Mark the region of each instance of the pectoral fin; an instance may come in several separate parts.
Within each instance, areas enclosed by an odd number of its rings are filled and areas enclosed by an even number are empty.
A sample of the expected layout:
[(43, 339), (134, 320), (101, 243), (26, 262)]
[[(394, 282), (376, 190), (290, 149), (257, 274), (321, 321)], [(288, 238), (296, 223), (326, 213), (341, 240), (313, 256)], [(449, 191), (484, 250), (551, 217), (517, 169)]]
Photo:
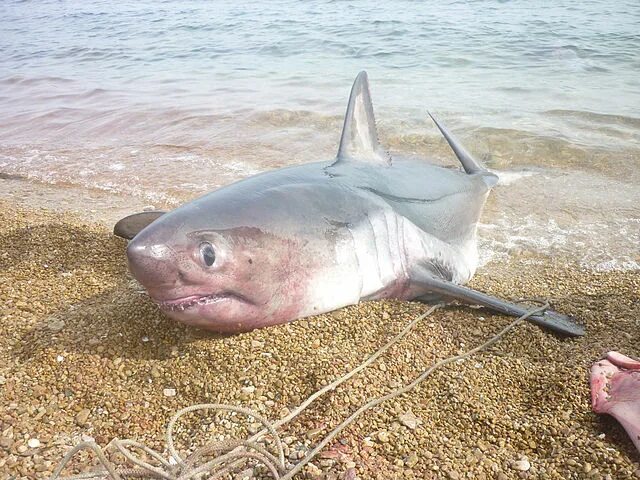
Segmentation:
[[(450, 300), (456, 300), (467, 304), (483, 306), (491, 310), (504, 314), (514, 316), (522, 316), (528, 311), (528, 307), (509, 302), (460, 285), (425, 274), (416, 280), (412, 279), (412, 284), (419, 285), (425, 288), (429, 294), (434, 294)], [(527, 320), (537, 325), (568, 336), (582, 336), (585, 332), (584, 326), (579, 324), (571, 317), (548, 309), (544, 314), (531, 316)]]
[(140, 212), (123, 218), (116, 223), (113, 231), (114, 235), (130, 240), (136, 236), (139, 232), (158, 218), (166, 213), (165, 211), (150, 211), (146, 212)]

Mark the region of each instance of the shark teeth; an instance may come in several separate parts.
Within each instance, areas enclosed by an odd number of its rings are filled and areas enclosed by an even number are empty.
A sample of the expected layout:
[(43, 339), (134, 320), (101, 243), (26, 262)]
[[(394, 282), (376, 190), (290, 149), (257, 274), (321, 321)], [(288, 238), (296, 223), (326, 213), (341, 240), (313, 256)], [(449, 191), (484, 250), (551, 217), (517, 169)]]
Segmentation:
[(207, 295), (196, 297), (187, 297), (183, 300), (157, 301), (156, 302), (160, 308), (171, 311), (182, 311), (197, 306), (201, 306), (216, 303), (227, 298), (227, 296), (213, 294), (211, 295)]

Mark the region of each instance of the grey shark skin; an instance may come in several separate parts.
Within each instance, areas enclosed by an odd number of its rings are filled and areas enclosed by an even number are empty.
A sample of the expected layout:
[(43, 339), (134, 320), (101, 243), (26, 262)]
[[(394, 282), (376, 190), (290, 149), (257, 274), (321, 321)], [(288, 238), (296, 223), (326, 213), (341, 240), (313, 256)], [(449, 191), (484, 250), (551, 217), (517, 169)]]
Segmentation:
[[(389, 298), (408, 299), (440, 298), (480, 305), (511, 315), (522, 315), (527, 309), (461, 286), (472, 277), (478, 264), (476, 228), (484, 203), (497, 177), (483, 168), (460, 146), (442, 124), (433, 118), (463, 165), (464, 171), (442, 168), (419, 159), (391, 156), (379, 146), (366, 72), (360, 72), (352, 87), (337, 159), (289, 167), (256, 175), (219, 189), (163, 215), (136, 214), (119, 221), (115, 231), (132, 235), (148, 223), (130, 242), (127, 249), (130, 271), (167, 315), (182, 322), (218, 332), (242, 332), (330, 311), (366, 300)], [(566, 316), (550, 311), (529, 320), (572, 336), (583, 334), (583, 328)]]

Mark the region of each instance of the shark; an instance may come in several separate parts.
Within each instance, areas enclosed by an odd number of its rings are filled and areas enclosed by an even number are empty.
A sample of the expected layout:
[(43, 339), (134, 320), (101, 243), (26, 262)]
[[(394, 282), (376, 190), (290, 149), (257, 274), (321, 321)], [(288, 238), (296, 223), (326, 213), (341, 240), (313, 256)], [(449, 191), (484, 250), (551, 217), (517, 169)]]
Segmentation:
[[(165, 314), (181, 322), (217, 332), (238, 333), (332, 311), (358, 302), (391, 298), (404, 300), (457, 302), (479, 306), (510, 316), (523, 316), (529, 308), (464, 286), (478, 268), (477, 226), (488, 195), (499, 179), (475, 159), (434, 115), (429, 114), (459, 160), (462, 169), (444, 168), (421, 158), (388, 153), (379, 142), (367, 73), (360, 71), (352, 87), (336, 158), (282, 168), (254, 175), (218, 189), (168, 212), (143, 212), (127, 216), (114, 225), (114, 234), (130, 240), (126, 249), (129, 270)], [(527, 320), (570, 337), (584, 335), (584, 327), (572, 317), (550, 309)]]

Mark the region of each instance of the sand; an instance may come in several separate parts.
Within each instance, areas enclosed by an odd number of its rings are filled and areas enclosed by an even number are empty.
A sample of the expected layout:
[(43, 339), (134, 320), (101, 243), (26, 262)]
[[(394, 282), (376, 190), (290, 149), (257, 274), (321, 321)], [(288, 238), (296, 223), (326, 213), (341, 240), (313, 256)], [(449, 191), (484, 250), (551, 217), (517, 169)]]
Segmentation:
[[(32, 207), (6, 197), (0, 205), (0, 478), (46, 478), (69, 447), (91, 437), (104, 446), (114, 437), (131, 438), (161, 450), (168, 418), (179, 408), (201, 402), (222, 402), (252, 407), (272, 419), (280, 418), (315, 390), (353, 368), (428, 307), (419, 303), (392, 301), (366, 303), (305, 320), (231, 337), (217, 336), (177, 324), (163, 316), (128, 275), (124, 255), (125, 242), (112, 236), (108, 228), (73, 214)], [(613, 348), (631, 356), (640, 356), (640, 275), (636, 272), (585, 272), (569, 260), (527, 256), (525, 251), (506, 263), (490, 263), (473, 280), (473, 286), (503, 297), (549, 297), (559, 311), (570, 313), (587, 324), (587, 335), (580, 339), (563, 339), (526, 323), (488, 351), (438, 371), (412, 393), (375, 409), (346, 430), (299, 478), (354, 478), (395, 478), (504, 479), (515, 478), (640, 478), (639, 454), (615, 420), (591, 413), (587, 373), (591, 363)], [(408, 382), (438, 359), (473, 348), (512, 320), (483, 310), (454, 306), (435, 312), (373, 366), (316, 403), (284, 430), (287, 456), (292, 462), (363, 402)], [(192, 415), (181, 426), (177, 435), (182, 448), (245, 429), (239, 422), (214, 423), (214, 416)], [(74, 465), (78, 472), (93, 461), (88, 455), (80, 455)], [(528, 462), (527, 472), (517, 469)]]

